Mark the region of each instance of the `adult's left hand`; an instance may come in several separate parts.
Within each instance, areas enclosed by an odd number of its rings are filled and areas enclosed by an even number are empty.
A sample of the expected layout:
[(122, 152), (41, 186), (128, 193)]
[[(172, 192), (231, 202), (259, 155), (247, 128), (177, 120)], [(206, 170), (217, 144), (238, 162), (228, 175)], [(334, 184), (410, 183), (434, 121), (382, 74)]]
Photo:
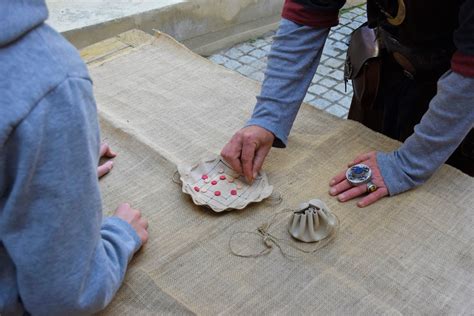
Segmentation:
[[(109, 160), (104, 163), (98, 166), (97, 171), (98, 178), (100, 178), (110, 172), (113, 167), (113, 160)], [(100, 147), (100, 158), (112, 158), (116, 157), (117, 154), (113, 151), (107, 143), (102, 143)]]
[(372, 152), (360, 155), (352, 162), (347, 166), (350, 167), (356, 164), (362, 163), (370, 167), (372, 171), (372, 177), (371, 181), (377, 186), (377, 190), (367, 195), (367, 185), (363, 184), (356, 186), (351, 185), (346, 178), (346, 169), (333, 178), (330, 182), (330, 187), (329, 193), (333, 196), (337, 195), (337, 199), (341, 202), (345, 202), (362, 195), (366, 195), (357, 204), (358, 207), (364, 207), (369, 205), (388, 195), (388, 190), (379, 169), (376, 158), (376, 152)]

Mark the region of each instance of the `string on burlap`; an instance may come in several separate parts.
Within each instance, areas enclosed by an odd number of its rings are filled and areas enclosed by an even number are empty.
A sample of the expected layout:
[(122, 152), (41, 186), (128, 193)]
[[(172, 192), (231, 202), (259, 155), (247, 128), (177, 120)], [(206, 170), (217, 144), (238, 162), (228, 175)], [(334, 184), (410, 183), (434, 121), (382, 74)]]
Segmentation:
[[(278, 248), (284, 257), (291, 260), (301, 256), (292, 255), (284, 251), (282, 246), (283, 244), (299, 252), (308, 254), (313, 253), (325, 247), (336, 237), (339, 227), (339, 218), (334, 214), (337, 222), (333, 231), (329, 236), (322, 240), (317, 242), (311, 243), (317, 245), (311, 249), (304, 249), (294, 244), (297, 242), (292, 239), (278, 238), (269, 231), (277, 221), (276, 219), (283, 214), (293, 213), (295, 211), (291, 209), (283, 209), (270, 217), (270, 220), (257, 227), (256, 231), (242, 231), (234, 232), (230, 237), (228, 245), (231, 253), (236, 256), (246, 258), (255, 258), (269, 254), (275, 247)], [(233, 245), (236, 236), (241, 236), (243, 235), (256, 235), (261, 239), (265, 248), (256, 253), (244, 253), (236, 251)]]

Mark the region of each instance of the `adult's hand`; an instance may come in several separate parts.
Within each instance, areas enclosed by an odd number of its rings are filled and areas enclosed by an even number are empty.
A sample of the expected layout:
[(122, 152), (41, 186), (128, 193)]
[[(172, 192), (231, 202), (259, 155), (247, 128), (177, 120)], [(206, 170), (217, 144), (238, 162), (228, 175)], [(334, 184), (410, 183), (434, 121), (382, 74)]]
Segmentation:
[(131, 207), (128, 203), (123, 203), (115, 211), (114, 215), (120, 218), (126, 222), (130, 224), (142, 241), (142, 245), (148, 241), (148, 221), (142, 218), (139, 210), (133, 209)]
[[(100, 178), (106, 174), (110, 172), (113, 167), (113, 160), (109, 160), (104, 163), (103, 164), (98, 166), (97, 170), (98, 178)], [(100, 149), (100, 158), (112, 158), (116, 157), (117, 154), (111, 150), (110, 146), (106, 143), (102, 143)]]
[[(359, 156), (351, 163), (347, 166), (350, 167), (356, 164), (362, 163), (370, 167), (372, 171), (372, 177), (371, 181), (377, 186), (377, 190), (369, 194), (360, 200), (356, 205), (360, 207), (364, 207), (369, 205), (388, 195), (388, 190), (379, 169), (376, 158), (376, 152), (370, 152)], [(358, 186), (352, 186), (347, 180), (345, 175), (346, 169), (332, 179), (330, 182), (331, 187), (329, 191), (330, 195), (335, 196), (337, 195), (337, 199), (341, 202), (345, 202), (367, 193), (367, 185), (363, 184)]]
[(258, 126), (248, 126), (238, 131), (225, 146), (221, 151), (221, 155), (230, 165), (235, 171), (245, 176), (248, 182), (252, 182), (255, 178), (260, 170), (266, 157), (272, 146), (275, 136), (270, 131)]

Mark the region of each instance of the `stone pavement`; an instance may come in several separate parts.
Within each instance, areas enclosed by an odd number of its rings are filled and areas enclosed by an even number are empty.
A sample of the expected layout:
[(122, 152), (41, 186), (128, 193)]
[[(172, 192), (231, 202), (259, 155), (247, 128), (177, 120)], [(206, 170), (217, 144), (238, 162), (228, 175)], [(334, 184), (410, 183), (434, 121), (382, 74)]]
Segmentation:
[[(317, 108), (342, 118), (347, 118), (348, 110), (351, 102), (352, 92), (352, 88), (350, 82), (348, 82), (346, 92), (343, 76), (344, 65), (346, 54), (347, 46), (351, 32), (362, 24), (367, 20), (366, 15), (365, 6), (358, 6), (347, 10), (344, 10), (340, 17), (340, 24), (332, 28), (324, 48), (320, 64), (305, 97), (304, 101), (312, 105)], [(271, 47), (273, 36), (275, 32), (270, 32), (260, 38), (241, 43), (221, 52), (215, 54), (209, 57), (210, 60), (227, 68), (237, 71), (245, 76), (261, 82), (264, 78), (264, 73), (267, 60), (267, 55)]]

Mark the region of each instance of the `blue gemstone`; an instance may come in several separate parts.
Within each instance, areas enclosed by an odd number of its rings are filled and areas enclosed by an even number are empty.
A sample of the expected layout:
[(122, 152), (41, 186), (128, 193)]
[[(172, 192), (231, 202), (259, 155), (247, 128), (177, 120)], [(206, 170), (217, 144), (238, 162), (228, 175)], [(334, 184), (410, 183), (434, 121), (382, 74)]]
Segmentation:
[(356, 167), (353, 167), (353, 172), (356, 174), (362, 174), (364, 172), (364, 168), (358, 166), (354, 166)]

